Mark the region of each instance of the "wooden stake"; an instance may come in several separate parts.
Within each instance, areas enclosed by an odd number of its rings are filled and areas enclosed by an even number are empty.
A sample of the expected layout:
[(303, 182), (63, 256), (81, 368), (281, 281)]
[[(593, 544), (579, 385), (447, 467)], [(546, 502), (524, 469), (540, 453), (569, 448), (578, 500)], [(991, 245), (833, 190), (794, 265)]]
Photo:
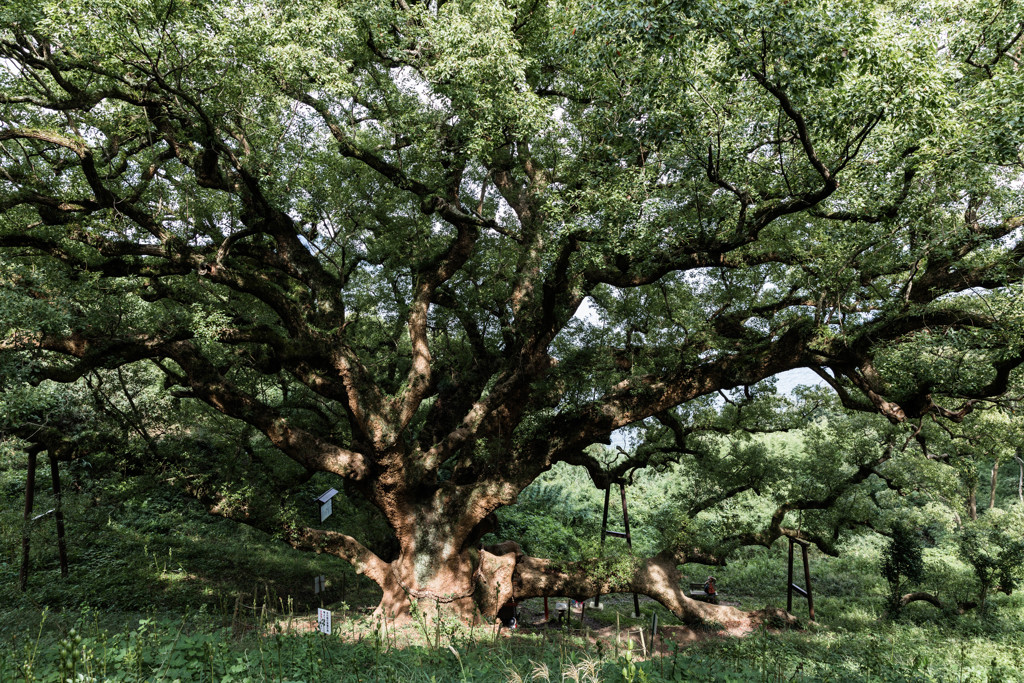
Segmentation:
[(788, 561), (787, 590), (787, 607), (786, 611), (791, 614), (792, 613), (793, 587), (793, 559), (794, 542), (792, 538), (789, 538)]
[(23, 524), (22, 560), (19, 577), (20, 589), (24, 593), (27, 589), (27, 583), (30, 566), (30, 540), (31, 520), (34, 502), (34, 496), (37, 455), (40, 449), (34, 446), (28, 452), (28, 468), (26, 482)]
[(53, 492), (55, 499), (55, 515), (58, 544), (59, 563), (62, 577), (67, 577), (69, 573), (66, 543), (65, 538), (65, 529), (62, 508), (62, 493), (57, 458), (54, 448), (48, 450)]
[[(610, 494), (611, 486), (610, 482), (605, 491), (605, 497), (603, 515), (600, 539), (600, 553), (602, 557), (605, 538), (605, 533), (607, 526), (610, 503)], [(594, 607), (599, 609), (600, 592), (594, 598)]]
[[(632, 554), (631, 534), (630, 532), (629, 519), (626, 500), (624, 483), (620, 481), (619, 485), (620, 489), (621, 502), (623, 514), (625, 537), (630, 553)], [(638, 599), (638, 595), (635, 591), (633, 594), (634, 611), (634, 615), (637, 619), (641, 616)]]
[(802, 545), (803, 564), (804, 568), (806, 597), (808, 602), (810, 619), (811, 621), (815, 620), (813, 598), (809, 567), (809, 562), (808, 549), (807, 545)]

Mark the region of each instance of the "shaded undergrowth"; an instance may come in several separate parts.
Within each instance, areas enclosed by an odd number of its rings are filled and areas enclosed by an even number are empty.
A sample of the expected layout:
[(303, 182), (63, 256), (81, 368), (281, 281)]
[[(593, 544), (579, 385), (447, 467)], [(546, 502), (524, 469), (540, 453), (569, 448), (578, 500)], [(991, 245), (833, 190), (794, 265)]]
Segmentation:
[[(380, 598), (377, 588), (334, 557), (295, 552), (271, 536), (209, 516), (200, 506), (153, 478), (97, 480), (66, 497), (71, 574), (60, 578), (51, 522), (44, 519), (32, 529), (32, 570), (27, 593), (17, 591), (17, 562), (20, 548), (17, 473), (9, 470), (0, 477), (3, 555), (0, 559), (0, 683), (19, 681), (504, 681), (843, 680), (1024, 681), (1024, 600), (1019, 593), (995, 596), (988, 615), (944, 613), (926, 604), (910, 604), (898, 621), (884, 618), (886, 585), (878, 570), (880, 542), (864, 539), (851, 541), (840, 559), (812, 554), (811, 566), (817, 623), (797, 632), (760, 631), (740, 640), (717, 635), (713, 624), (692, 643), (681, 637), (677, 621), (656, 603), (644, 602), (640, 619), (631, 619), (632, 600), (607, 600), (604, 612), (589, 612), (586, 624), (574, 623), (558, 628), (521, 628), (513, 633), (464, 628), (451, 621), (435, 632), (412, 628), (397, 632), (371, 620), (366, 611)], [(686, 566), (687, 580), (697, 581), (714, 571), (724, 598), (748, 609), (785, 606), (785, 546), (743, 550), (727, 568)], [(938, 547), (926, 553), (926, 588), (953, 599), (970, 589), (969, 569)], [(320, 605), (332, 609), (335, 619), (332, 636), (311, 631), (311, 616)], [(656, 656), (648, 656), (650, 619), (657, 612), (662, 627)], [(327, 592), (314, 594), (312, 578), (319, 573), (328, 577)], [(798, 599), (792, 611), (806, 623), (807, 605)]]

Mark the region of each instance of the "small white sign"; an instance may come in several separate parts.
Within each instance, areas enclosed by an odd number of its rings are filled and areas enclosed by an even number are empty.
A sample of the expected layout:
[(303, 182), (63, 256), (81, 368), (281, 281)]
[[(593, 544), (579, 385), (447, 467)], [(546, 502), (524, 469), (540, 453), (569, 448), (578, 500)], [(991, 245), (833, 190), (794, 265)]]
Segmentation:
[(318, 594), (324, 591), (326, 585), (325, 576), (322, 575), (314, 577), (314, 594)]
[(331, 611), (323, 608), (318, 608), (318, 630), (323, 633), (330, 635), (331, 633)]
[(317, 498), (319, 504), (320, 522), (325, 521), (332, 513), (332, 499), (338, 492), (336, 489), (332, 488)]

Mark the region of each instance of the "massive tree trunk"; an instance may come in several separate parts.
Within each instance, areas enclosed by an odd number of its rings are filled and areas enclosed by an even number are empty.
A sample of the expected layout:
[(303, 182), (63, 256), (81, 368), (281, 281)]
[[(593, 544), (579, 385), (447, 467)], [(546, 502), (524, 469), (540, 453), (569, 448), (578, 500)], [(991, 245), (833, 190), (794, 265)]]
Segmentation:
[(489, 582), (499, 586), (508, 581), (511, 575), (501, 580), (501, 567), (490, 558), (486, 558), (474, 544), (482, 534), (481, 525), (487, 526), (485, 521), (458, 509), (450, 498), (439, 491), (420, 507), (403, 506), (398, 517), (389, 509), (391, 521), (400, 520), (395, 531), (399, 546), (398, 556), (389, 564), (382, 580), (377, 580), (384, 593), (377, 611), (390, 619), (407, 620), (415, 604), (426, 613), (452, 613), (464, 620), (476, 621), (480, 616), (493, 616), (501, 605), (483, 586)]
[[(491, 623), (508, 601), (539, 597), (567, 597), (584, 600), (600, 594), (635, 592), (654, 598), (687, 623), (728, 622), (744, 619), (748, 614), (731, 607), (711, 605), (687, 597), (678, 567), (690, 559), (683, 551), (667, 551), (652, 557), (627, 559), (608, 566), (598, 558), (572, 563), (557, 562), (525, 555), (514, 540), (480, 548), (478, 539), (492, 527), (489, 506), (476, 504), (467, 510), (452, 506), (453, 498), (438, 491), (418, 507), (397, 506), (386, 511), (390, 521), (402, 520), (395, 531), (399, 544), (398, 557), (387, 563), (351, 537), (336, 532), (307, 529), (289, 538), (296, 547), (314, 548), (342, 557), (380, 586), (383, 592), (375, 614), (402, 623), (420, 612), (428, 617), (453, 615), (465, 621)], [(703, 562), (720, 563), (721, 559), (700, 554), (692, 559)]]
[(688, 624), (716, 621), (722, 623), (743, 620), (748, 614), (733, 607), (713, 605), (689, 598), (682, 586), (682, 576), (673, 557), (668, 553), (646, 558), (636, 558), (625, 572), (602, 573), (594, 568), (601, 563), (596, 559), (569, 564), (524, 555), (514, 541), (493, 546), (452, 552), (448, 546), (414, 552), (406, 549), (392, 563), (384, 563), (381, 571), (372, 576), (382, 587), (383, 595), (375, 613), (399, 622), (408, 620), (417, 609), (430, 617), (437, 613), (456, 616), (468, 622), (493, 622), (501, 608), (509, 602), (536, 597), (567, 597), (583, 601), (599, 594), (634, 592), (654, 598)]

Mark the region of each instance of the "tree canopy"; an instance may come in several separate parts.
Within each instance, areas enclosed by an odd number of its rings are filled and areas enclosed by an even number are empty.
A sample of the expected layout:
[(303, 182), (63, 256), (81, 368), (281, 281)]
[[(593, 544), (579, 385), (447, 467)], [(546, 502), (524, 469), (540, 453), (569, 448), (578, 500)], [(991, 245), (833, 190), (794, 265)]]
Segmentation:
[[(398, 557), (383, 559), (347, 534), (297, 526), (290, 542), (344, 556), (384, 588), (382, 608), (400, 615), (418, 598), (494, 613), (508, 597), (630, 588), (655, 596), (679, 614), (708, 616), (670, 581), (694, 551), (669, 546), (618, 584), (498, 548), (476, 550), (494, 512), (557, 462), (585, 466), (598, 486), (681, 457), (720, 419), (764, 428), (775, 420), (763, 381), (796, 367), (814, 370), (847, 408), (882, 415), (912, 438), (929, 421), (961, 422), (980, 405), (1004, 395), (1023, 359), (1024, 75), (1020, 67), (1024, 12), (1016, 2), (822, 2), (741, 0), (643, 3), (518, 0), (323, 3), (201, 0), (10, 0), (0, 10), (0, 380), (8, 390), (25, 383), (73, 383), (96, 372), (146, 364), (169, 392), (253, 427), (305, 471), (336, 474), (380, 511), (397, 537)], [(636, 429), (640, 446), (623, 459), (604, 460), (592, 449), (623, 428)], [(770, 538), (790, 533), (783, 509)]]

